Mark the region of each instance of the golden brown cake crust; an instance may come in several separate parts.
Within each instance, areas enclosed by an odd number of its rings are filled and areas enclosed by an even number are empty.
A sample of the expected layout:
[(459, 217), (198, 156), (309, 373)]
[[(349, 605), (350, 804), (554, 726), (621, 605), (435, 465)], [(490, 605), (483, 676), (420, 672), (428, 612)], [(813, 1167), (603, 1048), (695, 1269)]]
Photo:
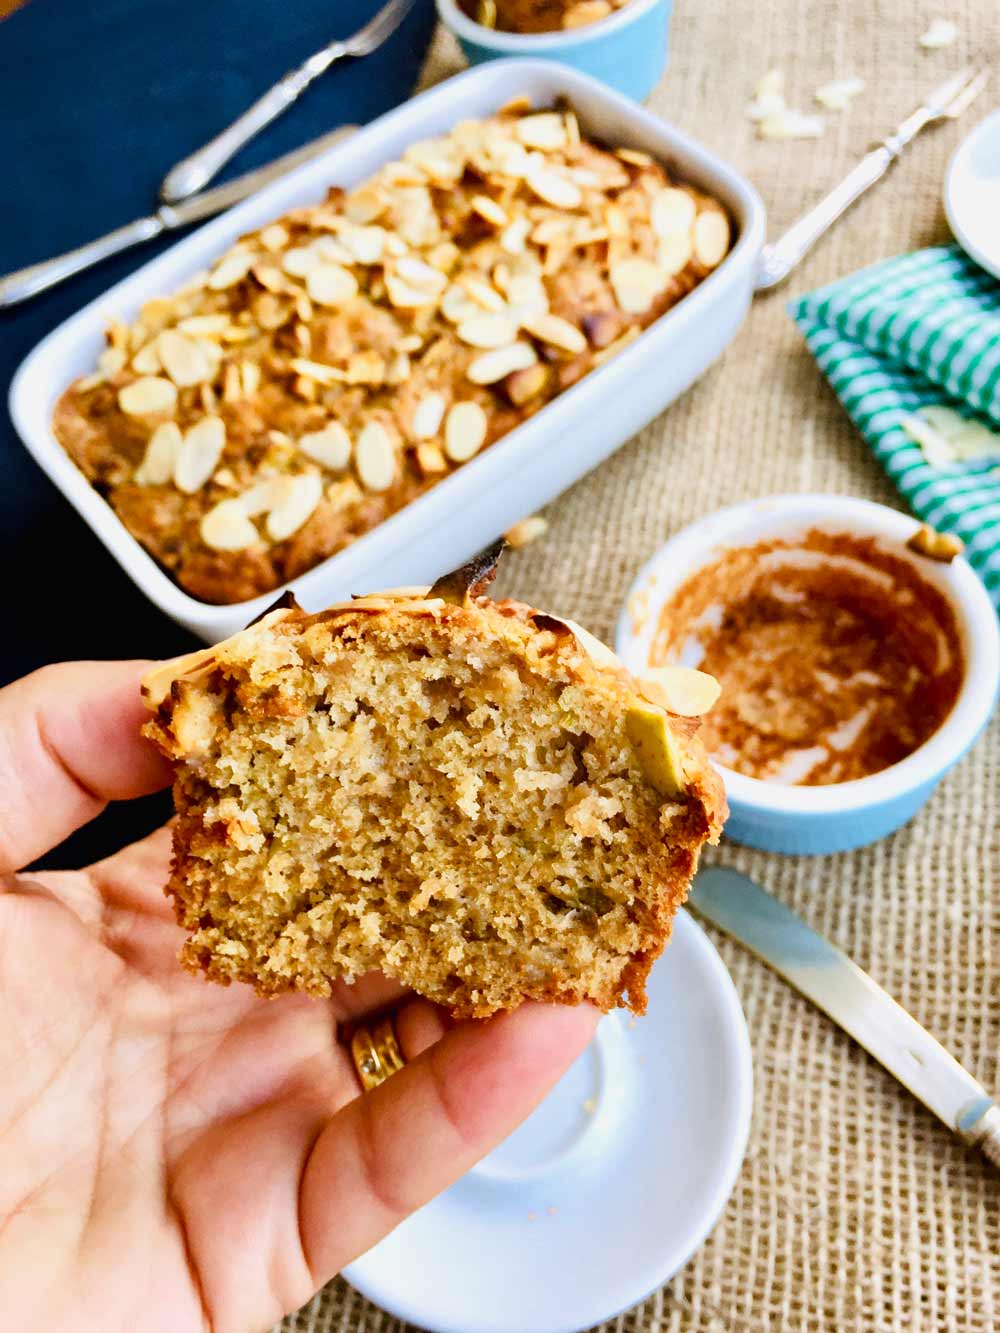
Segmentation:
[(246, 601), (294, 579), (384, 521), (607, 360), (701, 281), (725, 257), (731, 229), (722, 207), (645, 154), (602, 147), (583, 138), (569, 109), (528, 114), (521, 104), (481, 122), (465, 122), (440, 139), (415, 145), (349, 193), (335, 187), (319, 205), (301, 208), (245, 237), (182, 291), (146, 302), (132, 326), (112, 323), (95, 371), (72, 384), (56, 403), (55, 436), (131, 533), (183, 589), (206, 603)]
[(722, 788), (694, 734), (697, 722), (660, 711), (681, 788), (666, 796), (627, 737), (626, 718), (652, 709), (611, 653), (596, 662), (572, 625), (515, 602), (472, 598), (463, 606), (409, 593), (368, 598), (313, 615), (280, 609), (231, 639), (152, 672), (143, 689), (153, 716), (144, 731), (176, 765), (174, 861), (167, 891), (189, 936), (181, 961), (217, 981), (244, 980), (266, 995), (294, 987), (326, 995), (332, 981), (380, 969), (461, 1016), (483, 1016), (530, 998), (645, 1010), (645, 976), (666, 943), (704, 842), (717, 840), (725, 812)]

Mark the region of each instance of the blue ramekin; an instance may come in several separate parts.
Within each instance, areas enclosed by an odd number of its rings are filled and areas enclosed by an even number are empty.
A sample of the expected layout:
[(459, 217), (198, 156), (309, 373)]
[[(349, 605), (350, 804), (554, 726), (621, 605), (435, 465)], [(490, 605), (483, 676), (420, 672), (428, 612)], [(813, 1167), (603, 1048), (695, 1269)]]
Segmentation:
[(616, 649), (627, 667), (638, 676), (649, 666), (654, 633), (665, 601), (689, 576), (713, 563), (724, 550), (775, 538), (794, 539), (812, 529), (876, 538), (897, 556), (911, 560), (921, 575), (947, 597), (956, 615), (965, 665), (964, 681), (953, 709), (939, 729), (912, 754), (883, 771), (855, 781), (814, 787), (763, 782), (719, 765), (731, 812), (724, 833), (734, 841), (768, 851), (798, 854), (834, 853), (873, 843), (912, 819), (942, 778), (976, 740), (992, 713), (1000, 685), (1000, 625), (986, 589), (964, 558), (945, 565), (907, 551), (905, 543), (920, 526), (916, 520), (893, 509), (853, 497), (809, 494), (773, 496), (719, 511), (685, 528), (661, 548), (638, 574), (617, 624)]
[(667, 61), (668, 27), (673, 0), (633, 0), (605, 19), (577, 28), (541, 34), (507, 33), (487, 28), (471, 19), (454, 0), (437, 0), (437, 10), (442, 23), (454, 34), (471, 65), (495, 59), (522, 55), (543, 58), (567, 65), (591, 75), (616, 90), (640, 101), (648, 97), (662, 76)]

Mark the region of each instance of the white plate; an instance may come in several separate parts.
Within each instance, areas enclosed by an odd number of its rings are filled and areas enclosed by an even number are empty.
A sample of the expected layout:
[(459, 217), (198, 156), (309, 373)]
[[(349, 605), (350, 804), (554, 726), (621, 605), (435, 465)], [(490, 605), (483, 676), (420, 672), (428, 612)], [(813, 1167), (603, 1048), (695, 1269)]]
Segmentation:
[(25, 360), (11, 384), (10, 407), (14, 424), (30, 452), (147, 597), (161, 610), (210, 643), (235, 631), (272, 604), (282, 588), (234, 606), (211, 606), (186, 594), (147, 554), (57, 443), (49, 423), (56, 398), (71, 380), (93, 368), (109, 315), (131, 320), (147, 298), (171, 292), (209, 264), (239, 236), (296, 206), (319, 199), (331, 183), (349, 186), (370, 176), (414, 141), (442, 133), (463, 119), (489, 114), (516, 92), (528, 92), (539, 106), (568, 96), (588, 133), (652, 152), (728, 206), (740, 234), (733, 249), (712, 274), (609, 363), (595, 370), (511, 431), (506, 437), (367, 534), (292, 582), (297, 598), (310, 611), (355, 593), (395, 586), (430, 583), (554, 497), (613, 452), (704, 371), (736, 333), (749, 307), (764, 230), (764, 207), (747, 181), (713, 154), (624, 97), (564, 65), (525, 59), (491, 62), (457, 76), (420, 95), (184, 238), (58, 327)]
[(945, 178), (944, 205), (949, 225), (962, 248), (981, 266), (996, 277), (1000, 278), (1000, 152), (1000, 109), (980, 123), (961, 143), (951, 158)]
[(729, 1198), (745, 1152), (753, 1096), (749, 1035), (736, 990), (713, 944), (687, 913), (680, 911), (670, 945), (648, 979), (649, 1010), (642, 1020), (617, 1011), (601, 1020), (595, 1040), (526, 1123), (456, 1185), (413, 1216), (343, 1273), (361, 1293), (394, 1315), (435, 1333), (577, 1333), (639, 1302), (681, 1268), (706, 1238)]

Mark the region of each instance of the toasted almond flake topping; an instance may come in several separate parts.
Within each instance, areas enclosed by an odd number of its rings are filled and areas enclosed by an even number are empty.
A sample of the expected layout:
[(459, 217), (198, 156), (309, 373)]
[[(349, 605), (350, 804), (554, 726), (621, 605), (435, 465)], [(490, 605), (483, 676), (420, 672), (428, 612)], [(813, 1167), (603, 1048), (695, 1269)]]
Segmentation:
[(425, 440), (434, 437), (439, 431), (446, 407), (446, 399), (442, 393), (432, 392), (424, 396), (417, 404), (412, 416), (411, 427), (411, 435), (418, 440)]
[(519, 549), (526, 546), (544, 536), (548, 529), (548, 523), (546, 519), (538, 514), (521, 520), (515, 524), (505, 535), (507, 543), (514, 549)]
[(177, 397), (177, 389), (173, 381), (157, 376), (143, 376), (118, 390), (118, 403), (121, 410), (127, 415), (138, 417), (163, 414), (172, 415), (176, 409)]
[(356, 262), (366, 265), (374, 265), (380, 261), (385, 247), (386, 233), (382, 226), (371, 225), (350, 227), (343, 231), (340, 238), (344, 246)]
[(265, 524), (267, 534), (274, 542), (281, 542), (288, 539), (305, 524), (315, 511), (323, 495), (323, 482), (319, 473), (309, 472), (281, 478), (277, 501), (267, 517)]
[(659, 240), (657, 247), (656, 262), (667, 278), (672, 277), (681, 272), (689, 263), (694, 252), (693, 238), (691, 232), (676, 232)]
[(426, 285), (416, 286), (403, 280), (396, 273), (388, 273), (385, 279), (387, 292), (392, 305), (401, 309), (415, 309), (436, 305), (439, 293)]
[(543, 391), (550, 379), (550, 371), (545, 365), (537, 363), (533, 366), (512, 373), (506, 377), (505, 386), (509, 398), (515, 406), (522, 406)]
[(258, 542), (259, 536), (256, 528), (244, 510), (239, 498), (227, 498), (219, 502), (203, 516), (200, 526), (201, 537), (206, 546), (217, 551), (234, 551), (244, 549)]
[(492, 225), (499, 227), (505, 227), (509, 221), (508, 215), (498, 203), (488, 196), (480, 194), (473, 197), (471, 201), (471, 207), (479, 216)]
[(566, 127), (561, 116), (553, 112), (542, 112), (522, 117), (516, 122), (515, 131), (518, 140), (528, 148), (550, 151), (565, 148), (567, 141)]
[(157, 350), (164, 369), (178, 387), (185, 387), (211, 380), (214, 367), (202, 344), (174, 330), (166, 329), (157, 338)]
[(510, 254), (520, 254), (524, 253), (531, 224), (528, 218), (518, 218), (506, 226), (499, 239), (502, 249)]
[(526, 342), (516, 342), (510, 345), (486, 352), (471, 363), (467, 370), (467, 377), (473, 384), (486, 385), (494, 383), (515, 371), (525, 369), (537, 362), (537, 355), (534, 348)]
[(447, 288), (442, 299), (440, 309), (445, 318), (455, 324), (481, 313), (482, 309), (481, 305), (471, 298), (464, 285), (454, 283)]
[(553, 170), (543, 168), (534, 171), (526, 179), (527, 186), (544, 202), (558, 208), (573, 209), (578, 207), (582, 201), (582, 193), (579, 186), (565, 176)]
[(657, 296), (661, 293), (665, 284), (665, 276), (659, 266), (640, 258), (629, 258), (618, 262), (611, 267), (609, 276), (619, 306), (625, 313), (642, 314), (649, 310)]
[(958, 27), (953, 21), (940, 17), (935, 17), (918, 39), (920, 45), (926, 49), (938, 49), (951, 45), (957, 40), (958, 32)]
[(311, 270), (324, 261), (314, 245), (291, 248), (282, 256), (282, 265), (285, 272), (294, 277), (305, 278)]
[(825, 131), (825, 123), (820, 116), (811, 116), (791, 108), (787, 108), (762, 118), (758, 125), (758, 136), (764, 139), (775, 140), (820, 138)]
[(656, 159), (646, 152), (625, 147), (615, 149), (615, 155), (621, 160), (627, 163), (641, 168), (653, 166)]
[(474, 274), (466, 274), (461, 277), (460, 282), (461, 286), (471, 299), (484, 310), (492, 312), (502, 312), (505, 308), (505, 303), (502, 296), (488, 282)]
[[(267, 513), (276, 503), (280, 494), (280, 485), (283, 479), (279, 474), (262, 479), (246, 489), (235, 499), (247, 517), (255, 517)], [(219, 469), (212, 480), (218, 483), (219, 475), (226, 469)]]
[(484, 444), (488, 429), (488, 420), (485, 412), (479, 403), (472, 401), (462, 401), (453, 405), (448, 413), (445, 425), (445, 452), (448, 458), (455, 462), (463, 462), (473, 457)]
[[(111, 346), (104, 349), (97, 358), (97, 367), (99, 372), (107, 378), (113, 377), (123, 369), (126, 363), (126, 352), (120, 347)], [(154, 373), (159, 367), (154, 365), (150, 370), (143, 373)], [(135, 368), (141, 370), (139, 366)]]
[(244, 398), (252, 398), (257, 392), (260, 386), (261, 378), (261, 368), (258, 362), (246, 360), (241, 362), (239, 368), (242, 393)]
[(754, 100), (745, 108), (748, 118), (755, 121), (761, 121), (784, 112), (786, 105), (784, 89), (785, 83), (784, 72), (776, 68), (768, 71), (756, 85)]
[[(133, 357), (131, 364), (133, 369), (143, 375), (156, 375), (163, 367), (155, 339), (139, 349)], [(119, 350), (110, 348), (101, 356), (103, 357), (112, 352), (118, 355), (122, 355)], [(114, 374), (118, 372), (111, 371), (106, 373)], [(97, 363), (101, 366), (101, 357)]]
[(369, 349), (354, 353), (348, 359), (346, 375), (346, 382), (350, 384), (365, 384), (377, 386), (384, 383), (386, 370), (385, 361), (379, 354)]
[(725, 215), (714, 210), (699, 213), (695, 223), (693, 238), (694, 253), (699, 262), (706, 268), (715, 268), (729, 249), (729, 223)]
[(353, 221), (362, 224), (372, 223), (388, 210), (389, 201), (377, 182), (369, 182), (351, 193), (345, 202), (344, 211), (346, 216)]
[(418, 464), (424, 476), (439, 474), (447, 471), (447, 462), (439, 446), (423, 440), (417, 447), (416, 454)]
[(141, 485), (164, 485), (171, 481), (177, 457), (182, 441), (181, 431), (175, 422), (165, 422), (156, 427), (149, 439), (144, 457), (135, 475), (135, 481)]
[(583, 353), (587, 347), (587, 341), (580, 329), (566, 320), (547, 312), (542, 312), (522, 321), (524, 329), (533, 336), (550, 345), (573, 354)]
[(254, 262), (253, 254), (244, 251), (233, 250), (223, 256), (209, 275), (207, 282), (209, 289), (215, 291), (227, 289), (245, 278)]
[(819, 87), (814, 94), (815, 100), (820, 104), (830, 110), (842, 110), (848, 108), (855, 97), (863, 91), (865, 84), (860, 78), (851, 77), (844, 79), (831, 81)]
[(412, 369), (409, 355), (404, 351), (398, 351), (387, 366), (385, 373), (385, 384), (396, 385), (404, 383), (409, 379)]
[(615, 357), (640, 336), (641, 331), (638, 325), (631, 325), (620, 337), (605, 346), (595, 353), (592, 360), (592, 367), (597, 368)]
[(260, 234), (260, 241), (264, 248), (273, 253), (283, 250), (288, 244), (290, 238), (287, 230), (281, 223), (273, 223), (263, 228)]
[(435, 294), (442, 294), (447, 286), (447, 277), (431, 265), (408, 254), (399, 259), (396, 265), (396, 273), (405, 282), (414, 287), (424, 288)]
[(350, 460), (352, 445), (349, 433), (340, 422), (333, 421), (320, 430), (302, 435), (298, 441), (298, 447), (301, 452), (314, 461), (331, 470), (337, 471), (346, 468)]
[(691, 196), (684, 191), (676, 188), (667, 188), (657, 192), (653, 197), (650, 208), (650, 220), (654, 233), (661, 239), (680, 233), (689, 232), (695, 220), (696, 206)]
[(308, 295), (313, 301), (322, 306), (335, 307), (343, 305), (357, 294), (358, 288), (357, 280), (351, 271), (338, 264), (326, 262), (322, 262), (307, 273), (306, 284)]
[(914, 552), (943, 563), (950, 563), (964, 552), (965, 545), (962, 539), (953, 534), (943, 533), (924, 523), (913, 534), (906, 543), (907, 547)]
[(289, 362), (290, 368), (298, 374), (321, 384), (345, 383), (347, 379), (347, 373), (339, 368), (305, 358), (294, 358)]
[(225, 445), (226, 433), (224, 421), (219, 416), (207, 416), (202, 418), (186, 431), (176, 459), (174, 471), (174, 484), (180, 490), (188, 494), (196, 493), (208, 480), (217, 467)]
[(259, 284), (267, 290), (276, 293), (288, 292), (294, 289), (280, 269), (273, 264), (256, 264), (251, 271), (253, 276)]
[(364, 492), (353, 477), (347, 477), (333, 482), (326, 489), (326, 498), (327, 502), (335, 513), (342, 512), (364, 499)]
[(396, 476), (397, 462), (393, 438), (384, 425), (377, 421), (372, 421), (365, 426), (358, 438), (355, 453), (356, 465), (361, 482), (369, 492), (383, 492), (391, 486)]
[(205, 314), (207, 315), (190, 316), (179, 320), (177, 324), (178, 331), (194, 337), (214, 337), (224, 335), (230, 324), (230, 318), (228, 314)]
[(544, 314), (548, 308), (548, 297), (544, 285), (538, 278), (528, 275), (514, 275), (508, 285), (508, 309), (510, 314), (520, 322), (524, 322), (536, 316)]
[(175, 310), (175, 302), (173, 298), (159, 297), (154, 297), (143, 303), (140, 311), (141, 319), (148, 328), (157, 328), (173, 317)]
[(678, 665), (648, 667), (639, 681), (640, 693), (654, 703), (677, 715), (691, 717), (704, 715), (715, 704), (721, 692), (721, 687), (716, 679), (707, 673)]
[(607, 0), (578, 0), (578, 2), (565, 11), (562, 18), (562, 29), (571, 29), (587, 25), (601, 20), (608, 17), (613, 11), (612, 4)]
[(475, 348), (488, 349), (504, 347), (516, 341), (518, 329), (517, 322), (504, 314), (482, 312), (464, 320), (457, 326), (457, 334), (464, 343)]

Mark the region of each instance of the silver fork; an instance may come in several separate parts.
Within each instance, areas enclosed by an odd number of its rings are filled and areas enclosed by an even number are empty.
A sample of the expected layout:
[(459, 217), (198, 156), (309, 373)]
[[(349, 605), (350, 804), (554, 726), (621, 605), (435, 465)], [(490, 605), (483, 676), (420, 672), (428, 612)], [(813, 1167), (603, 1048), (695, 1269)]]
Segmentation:
[(800, 218), (775, 242), (764, 246), (760, 256), (756, 287), (757, 291), (771, 289), (784, 279), (819, 239), (859, 196), (883, 176), (902, 151), (923, 128), (939, 120), (959, 118), (983, 89), (988, 79), (988, 72), (966, 68), (944, 82), (888, 136), (869, 152), (836, 187)]
[(159, 199), (166, 204), (178, 203), (203, 188), (244, 145), (292, 104), (313, 81), (341, 59), (365, 56), (378, 48), (398, 28), (416, 0), (389, 0), (369, 22), (350, 37), (335, 41), (318, 51), (276, 83), (229, 126), (202, 147), (175, 165), (162, 180)]

